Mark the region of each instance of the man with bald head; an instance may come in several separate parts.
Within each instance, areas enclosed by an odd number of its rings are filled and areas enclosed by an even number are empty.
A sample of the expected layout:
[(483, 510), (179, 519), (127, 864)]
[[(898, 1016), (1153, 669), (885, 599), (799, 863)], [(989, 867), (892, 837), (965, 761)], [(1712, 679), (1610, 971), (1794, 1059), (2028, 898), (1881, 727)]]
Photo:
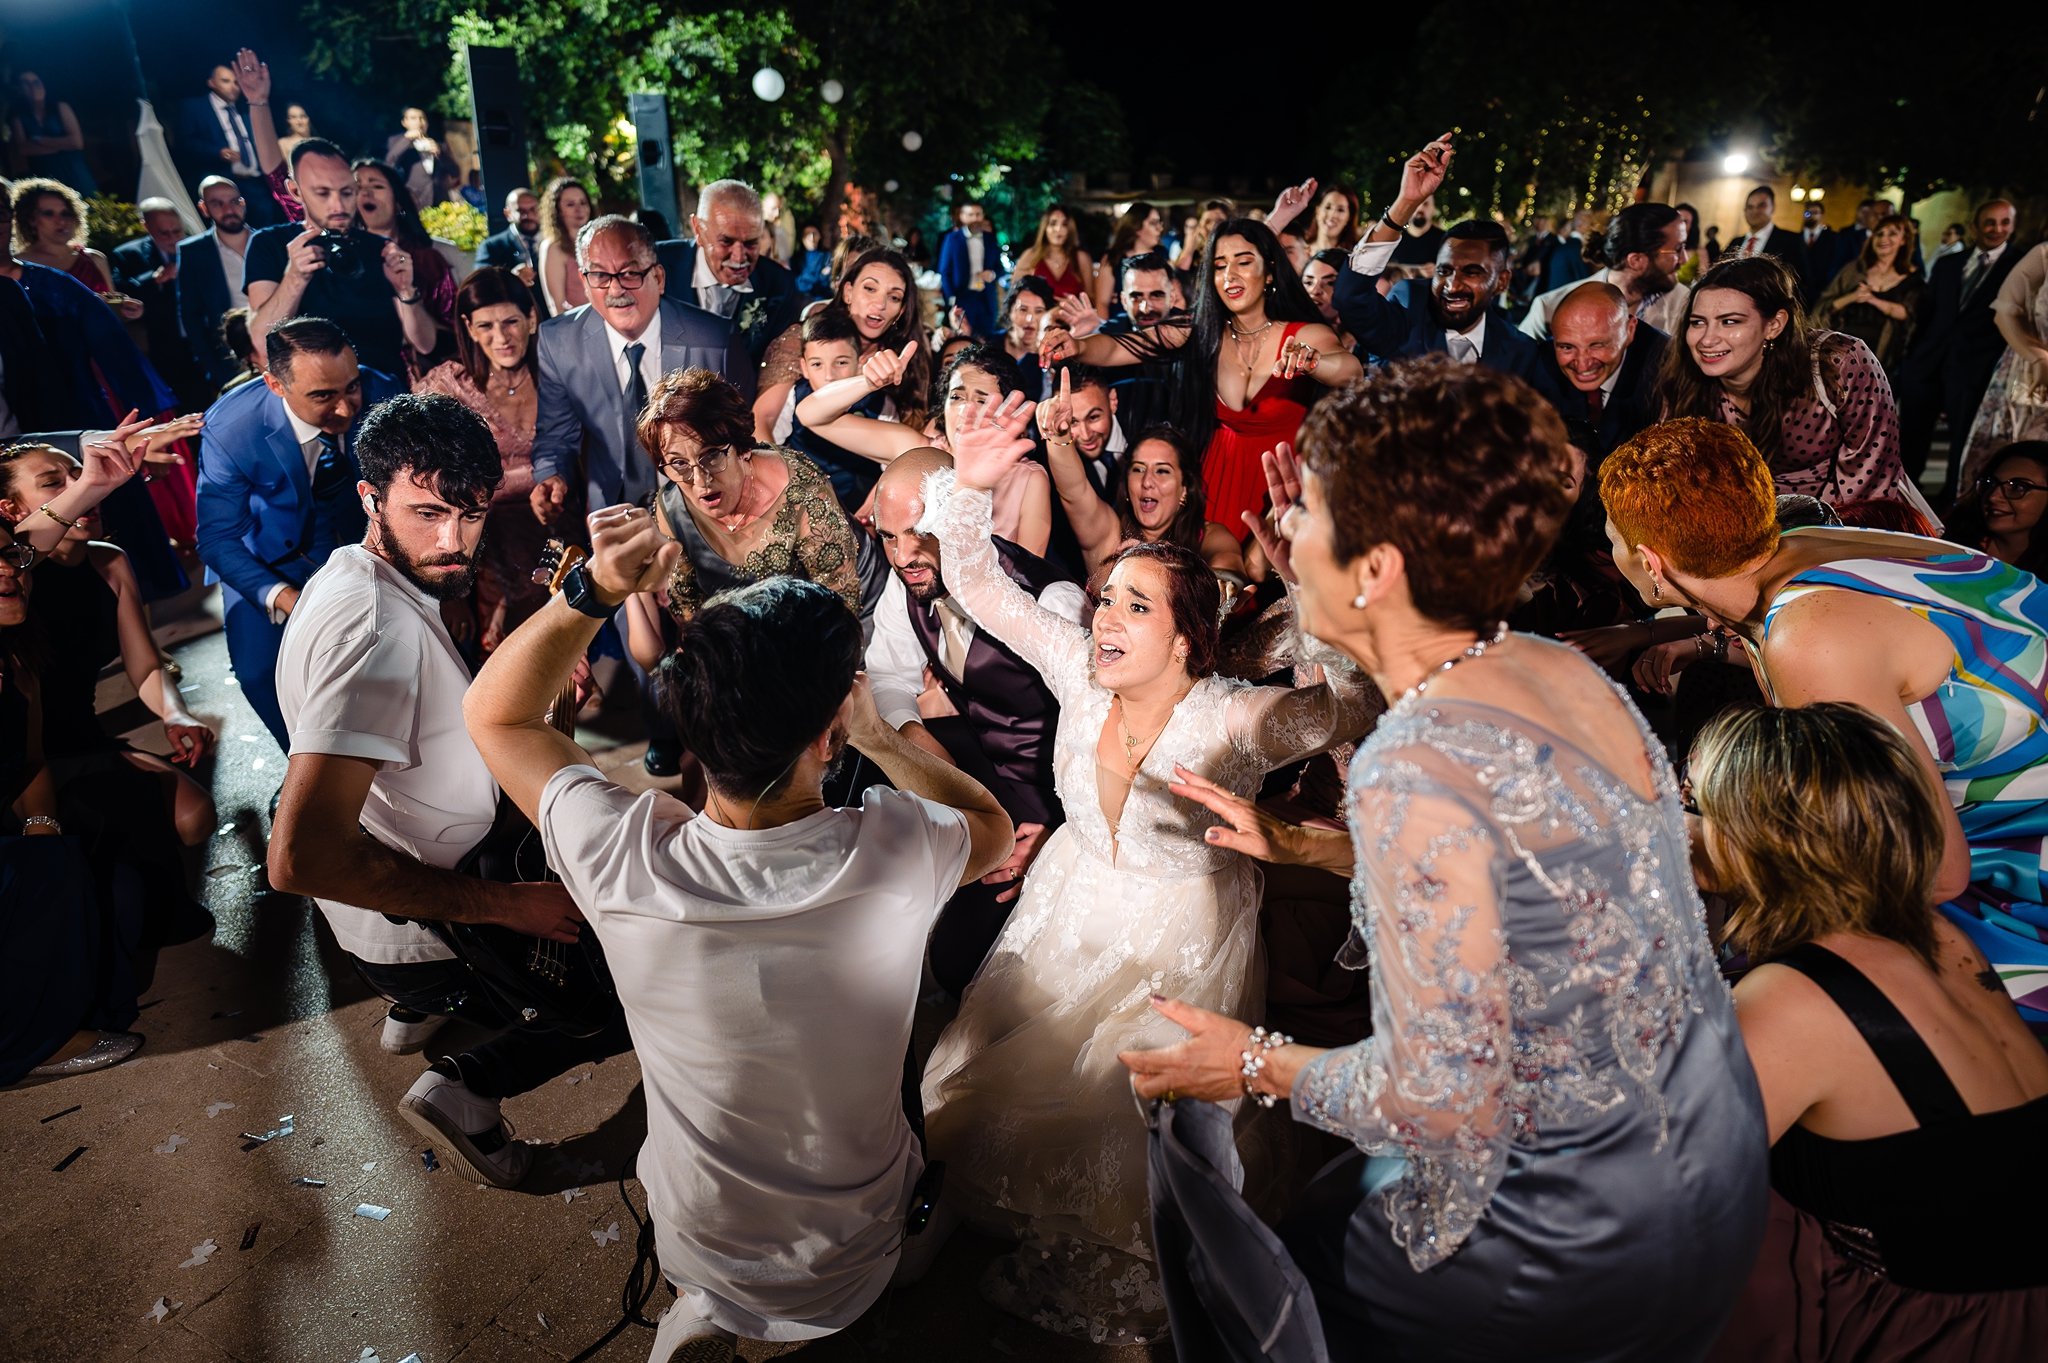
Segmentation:
[[(910, 451), (889, 465), (873, 491), (874, 526), (893, 571), (874, 613), (874, 630), (864, 658), (877, 708), (883, 719), (909, 740), (946, 757), (993, 793), (1016, 827), (1016, 852), (1007, 863), (979, 882), (960, 889), (946, 907), (930, 939), (930, 963), (935, 979), (957, 999), (1000, 933), (1032, 858), (1063, 816), (1053, 783), (1053, 742), (1058, 708), (1035, 668), (976, 626), (950, 598), (944, 583), (938, 539), (915, 529), (924, 512), (923, 482), (934, 473), (950, 476), (951, 456), (930, 448)], [(1080, 621), (1085, 604), (1081, 588), (1048, 562), (1001, 538), (993, 540), (1005, 573), (1043, 606), (1066, 619)]]
[(1544, 361), (1560, 395), (1556, 405), (1568, 422), (1583, 422), (1597, 438), (1597, 447), (1585, 451), (1593, 462), (1654, 422), (1656, 413), (1651, 391), (1670, 338), (1636, 316), (1623, 290), (1603, 281), (1587, 281), (1572, 289), (1552, 311)]

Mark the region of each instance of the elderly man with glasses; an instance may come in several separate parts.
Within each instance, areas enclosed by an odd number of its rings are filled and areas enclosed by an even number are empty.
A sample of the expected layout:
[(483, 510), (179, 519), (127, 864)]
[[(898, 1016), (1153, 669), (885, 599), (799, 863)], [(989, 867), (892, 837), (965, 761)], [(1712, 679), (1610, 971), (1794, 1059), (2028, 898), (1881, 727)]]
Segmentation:
[[(640, 412), (663, 374), (697, 366), (718, 372), (752, 400), (755, 370), (743, 341), (722, 316), (664, 296), (666, 277), (647, 229), (627, 218), (608, 214), (591, 220), (577, 236), (577, 262), (591, 301), (542, 323), (537, 333), (537, 422), (533, 448), (533, 510), (542, 523), (555, 524), (576, 492), (584, 509), (644, 503), (656, 487), (657, 472), (637, 444), (635, 429)], [(673, 775), (678, 748), (659, 708), (649, 706), (650, 746), (646, 765), (653, 775)], [(563, 524), (580, 525), (580, 511)], [(649, 687), (641, 675), (643, 699)]]

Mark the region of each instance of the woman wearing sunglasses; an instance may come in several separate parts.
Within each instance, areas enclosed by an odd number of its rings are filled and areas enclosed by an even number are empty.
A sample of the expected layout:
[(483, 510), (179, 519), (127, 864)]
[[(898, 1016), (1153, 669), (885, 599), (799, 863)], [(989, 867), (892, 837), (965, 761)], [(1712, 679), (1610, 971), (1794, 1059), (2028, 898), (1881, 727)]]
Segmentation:
[[(2048, 841), (2041, 818), (2048, 803), (2048, 598), (2033, 575), (1984, 551), (1909, 535), (1844, 528), (1809, 528), (1778, 534), (1770, 466), (1749, 439), (1730, 425), (1690, 417), (1652, 427), (1606, 458), (1599, 479), (1616, 565), (1650, 605), (1690, 608), (1742, 638), (1767, 701), (1781, 708), (1834, 700), (1864, 706), (1904, 735), (1927, 773), (1948, 795), (1941, 860), (1930, 896), (1989, 959), (2031, 1027), (2048, 1036)], [(1989, 501), (2009, 506), (2013, 494), (1996, 489)]]
[(2040, 576), (2048, 566), (2048, 534), (2042, 531), (2044, 513), (2048, 513), (2048, 441), (2027, 441), (2011, 444), (1990, 458), (1981, 476), (1952, 510), (1945, 532), (1945, 538), (1982, 551), (2027, 572)]

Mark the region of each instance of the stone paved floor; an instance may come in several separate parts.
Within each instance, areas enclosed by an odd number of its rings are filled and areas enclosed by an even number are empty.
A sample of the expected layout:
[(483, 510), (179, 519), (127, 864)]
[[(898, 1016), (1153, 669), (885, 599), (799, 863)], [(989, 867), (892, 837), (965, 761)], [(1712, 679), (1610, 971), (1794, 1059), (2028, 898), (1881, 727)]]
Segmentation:
[[(534, 1363), (572, 1358), (616, 1322), (635, 1237), (617, 1177), (646, 1134), (638, 1068), (631, 1054), (575, 1072), (507, 1105), (520, 1136), (546, 1145), (526, 1188), (490, 1191), (422, 1163), (424, 1144), (393, 1107), (422, 1064), (378, 1048), (383, 1007), (353, 974), (307, 902), (264, 892), (259, 871), (269, 799), (282, 777), (282, 756), (233, 688), (222, 635), (207, 631), (176, 645), (189, 705), (222, 732), (212, 778), (223, 825), (203, 861), (205, 899), (220, 922), (214, 939), (166, 950), (137, 1026), (148, 1042), (134, 1060), (101, 1073), (0, 1093), (0, 1245), (0, 1358), (48, 1363), (136, 1359), (172, 1363), (363, 1363), (368, 1349), (383, 1363)], [(995, 1244), (962, 1235), (920, 1286), (889, 1295), (848, 1331), (810, 1344), (742, 1346), (745, 1359), (1035, 1360), (1171, 1358), (1171, 1350), (1074, 1346), (992, 1311), (973, 1287)], [(646, 1358), (652, 1334), (631, 1327), (598, 1356), (610, 1363)], [(619, 745), (599, 759), (641, 780), (637, 745)], [(265, 1132), (289, 1112), (294, 1132), (247, 1151), (241, 1132)], [(364, 1202), (391, 1209), (382, 1222), (353, 1214)], [(127, 719), (118, 681), (101, 698)], [(189, 618), (165, 634), (192, 635)]]

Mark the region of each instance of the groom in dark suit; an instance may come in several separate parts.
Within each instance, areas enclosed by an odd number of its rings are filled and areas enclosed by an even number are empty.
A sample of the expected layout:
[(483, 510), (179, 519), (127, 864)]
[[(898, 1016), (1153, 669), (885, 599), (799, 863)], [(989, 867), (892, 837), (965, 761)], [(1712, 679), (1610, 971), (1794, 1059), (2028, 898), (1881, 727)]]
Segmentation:
[(1543, 365), (1560, 394), (1556, 406), (1566, 421), (1582, 421), (1597, 434), (1598, 448), (1585, 451), (1593, 463), (1656, 421), (1657, 409), (1652, 390), (1669, 340), (1665, 333), (1635, 317), (1622, 290), (1602, 281), (1588, 281), (1573, 289), (1554, 310)]
[(759, 194), (743, 181), (726, 179), (705, 186), (689, 222), (693, 240), (677, 239), (661, 242), (656, 251), (666, 272), (666, 297), (727, 318), (757, 368), (769, 343), (796, 323), (802, 302), (787, 268), (772, 259), (760, 258), (760, 245), (764, 230), (764, 212)]
[(1951, 455), (1940, 503), (1944, 505), (1957, 494), (1960, 456), (1991, 376), (2007, 346), (1997, 329), (1992, 306), (2005, 280), (2024, 253), (2013, 240), (2016, 218), (2014, 204), (2000, 199), (1981, 204), (1972, 215), (1976, 241), (1970, 249), (1939, 258), (1933, 265), (1910, 346), (1892, 379), (1900, 405), (1902, 457), (1908, 472), (1917, 478), (1925, 468), (1937, 420), (1946, 413)]

